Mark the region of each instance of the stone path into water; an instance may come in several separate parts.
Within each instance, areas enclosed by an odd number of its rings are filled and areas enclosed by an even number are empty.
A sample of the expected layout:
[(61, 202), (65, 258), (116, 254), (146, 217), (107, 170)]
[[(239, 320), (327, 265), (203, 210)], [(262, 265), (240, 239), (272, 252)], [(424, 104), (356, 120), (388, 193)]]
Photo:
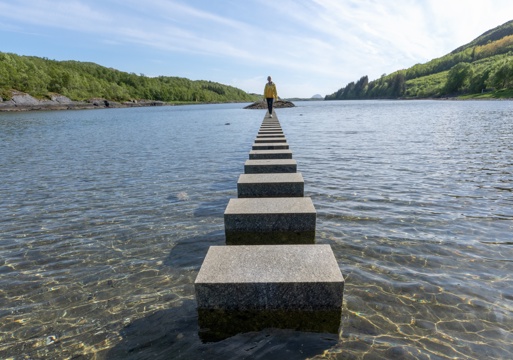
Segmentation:
[(304, 196), (304, 180), (301, 173), (297, 172), (297, 166), (277, 116), (273, 112), (274, 118), (264, 118), (256, 138), (237, 184), (238, 198), (230, 199), (224, 214), (226, 246), (210, 246), (195, 282), (195, 288), (199, 319), (200, 335), (203, 341), (217, 341), (241, 332), (257, 331), (270, 327), (308, 331), (337, 333), (340, 325), (344, 284), (344, 280), (330, 245), (315, 245), (316, 211), (311, 198)]

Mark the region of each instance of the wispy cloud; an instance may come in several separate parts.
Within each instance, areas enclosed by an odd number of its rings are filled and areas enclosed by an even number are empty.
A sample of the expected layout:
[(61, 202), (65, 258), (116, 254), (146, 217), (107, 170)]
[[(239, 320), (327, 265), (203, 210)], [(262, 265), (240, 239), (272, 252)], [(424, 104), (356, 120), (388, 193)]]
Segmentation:
[(39, 1), (29, 0), (21, 0), (16, 2), (0, 2), (0, 13), (2, 18), (6, 18), (17, 21), (23, 24), (38, 25), (78, 31), (89, 31), (93, 25), (103, 24), (102, 29), (109, 21), (113, 21), (112, 17), (107, 16), (104, 12), (94, 9), (86, 3), (78, 1), (51, 1), (43, 0)]

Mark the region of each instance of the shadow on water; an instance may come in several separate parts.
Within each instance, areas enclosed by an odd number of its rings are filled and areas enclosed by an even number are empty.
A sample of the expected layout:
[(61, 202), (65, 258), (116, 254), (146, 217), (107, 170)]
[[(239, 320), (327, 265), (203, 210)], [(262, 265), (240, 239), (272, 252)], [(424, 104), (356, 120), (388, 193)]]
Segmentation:
[(210, 246), (217, 245), (224, 245), (225, 241), (224, 230), (220, 230), (218, 231), (214, 231), (203, 235), (186, 238), (177, 242), (166, 259), (164, 260), (163, 264), (177, 270), (187, 270), (194, 269), (198, 272)]
[(198, 333), (198, 319), (195, 300), (185, 300), (177, 307), (157, 312), (145, 318), (134, 321), (123, 329), (120, 333), (123, 340), (106, 354), (106, 359), (279, 359), (303, 359), (319, 355), (337, 343), (337, 335), (311, 333), (274, 329), (266, 329), (262, 331), (239, 334), (221, 341), (209, 343), (203, 343), (200, 339)]
[(194, 295), (194, 287), (193, 283), (209, 247), (213, 245), (225, 245), (224, 231), (215, 231), (199, 236), (191, 237), (178, 241), (163, 264), (172, 268), (186, 280), (180, 287), (180, 292), (168, 305), (168, 309), (158, 311), (146, 317), (133, 321), (122, 329), (119, 334), (121, 341), (102, 356), (108, 359), (271, 359), (277, 358), (302, 359), (320, 355), (337, 344), (338, 334), (315, 333), (276, 329), (240, 333), (216, 342), (207, 342), (201, 339), (198, 323), (198, 312)]

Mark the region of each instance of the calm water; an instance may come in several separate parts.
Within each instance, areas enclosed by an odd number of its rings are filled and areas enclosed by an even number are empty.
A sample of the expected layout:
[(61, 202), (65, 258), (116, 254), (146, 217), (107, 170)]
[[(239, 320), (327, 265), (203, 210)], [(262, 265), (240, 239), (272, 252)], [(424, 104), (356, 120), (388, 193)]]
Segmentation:
[(224, 245), (223, 213), (229, 198), (236, 197), (236, 183), (264, 115), (263, 111), (243, 110), (241, 104), (127, 109), (0, 114), (0, 358), (97, 359), (270, 359), (274, 358), (387, 359), (512, 359), (513, 351), (513, 103), (509, 101), (464, 102), (436, 101), (372, 101), (364, 102), (305, 102), (292, 109), (276, 110), (305, 182), (305, 193), (312, 198), (318, 212), (317, 243), (331, 244), (346, 282), (340, 334), (316, 334), (272, 329), (255, 333), (240, 334), (220, 342), (204, 344), (199, 340), (193, 283), (209, 245)]

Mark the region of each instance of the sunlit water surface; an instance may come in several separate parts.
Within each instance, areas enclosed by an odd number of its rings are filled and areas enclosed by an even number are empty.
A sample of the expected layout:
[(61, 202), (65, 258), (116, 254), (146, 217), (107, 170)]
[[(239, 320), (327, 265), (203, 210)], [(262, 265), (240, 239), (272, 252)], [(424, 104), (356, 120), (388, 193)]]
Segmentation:
[(317, 210), (317, 243), (331, 244), (346, 282), (340, 334), (318, 334), (273, 329), (237, 335), (216, 343), (202, 343), (199, 338), (193, 282), (210, 245), (224, 245), (223, 213), (229, 199), (236, 196), (236, 183), (264, 115), (263, 111), (242, 109), (242, 104), (0, 114), (0, 358), (29, 359), (196, 359), (302, 359), (306, 358), (361, 359), (513, 359), (513, 103), (508, 101), (365, 101), (361, 102), (299, 102), (295, 108), (276, 111), (305, 182), (305, 193), (312, 198)]

